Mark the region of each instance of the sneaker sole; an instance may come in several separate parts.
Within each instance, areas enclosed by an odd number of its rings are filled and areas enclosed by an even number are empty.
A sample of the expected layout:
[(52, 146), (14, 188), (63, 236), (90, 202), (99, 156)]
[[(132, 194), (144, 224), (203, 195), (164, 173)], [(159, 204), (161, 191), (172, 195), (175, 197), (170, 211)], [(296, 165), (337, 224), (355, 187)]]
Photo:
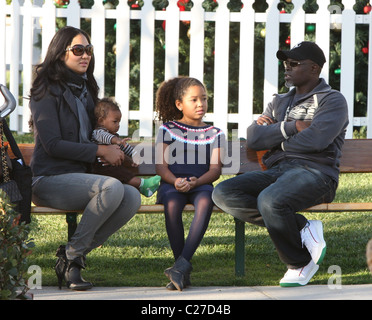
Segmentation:
[(304, 286), (308, 284), (308, 283), (312, 278), (318, 270), (319, 269), (319, 265), (316, 264), (315, 266), (309, 275), (308, 278), (302, 281), (296, 282), (281, 282), (280, 285), (282, 287), (295, 287)]
[(320, 265), (322, 262), (326, 253), (326, 243), (324, 239), (323, 232), (323, 226), (321, 221), (320, 221), (316, 223), (315, 222), (315, 227), (318, 235), (320, 238), (320, 244), (323, 246), (322, 251), (317, 261), (313, 261), (318, 265)]

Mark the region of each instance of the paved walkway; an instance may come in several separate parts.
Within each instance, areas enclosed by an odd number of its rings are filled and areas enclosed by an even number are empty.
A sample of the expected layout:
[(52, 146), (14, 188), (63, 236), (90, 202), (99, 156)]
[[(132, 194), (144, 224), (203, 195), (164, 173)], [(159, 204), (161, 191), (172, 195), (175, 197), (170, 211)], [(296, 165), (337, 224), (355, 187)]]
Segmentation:
[(34, 300), (163, 300), (267, 300), (372, 300), (372, 284), (366, 285), (343, 285), (338, 289), (336, 288), (332, 289), (326, 285), (308, 285), (303, 287), (289, 288), (282, 288), (278, 286), (233, 287), (193, 287), (185, 289), (181, 292), (175, 291), (171, 291), (158, 287), (95, 287), (87, 291), (74, 291), (64, 288), (60, 290), (56, 287), (44, 287), (41, 289), (35, 289), (28, 291), (34, 295)]

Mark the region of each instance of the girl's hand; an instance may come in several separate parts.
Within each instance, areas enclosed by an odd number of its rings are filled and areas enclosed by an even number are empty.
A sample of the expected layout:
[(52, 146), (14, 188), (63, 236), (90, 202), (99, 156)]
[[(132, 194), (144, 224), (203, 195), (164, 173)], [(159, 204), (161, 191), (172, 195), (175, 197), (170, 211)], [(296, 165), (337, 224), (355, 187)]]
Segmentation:
[(177, 191), (182, 192), (186, 192), (190, 190), (190, 185), (186, 178), (177, 178), (175, 181), (174, 185)]
[(195, 188), (197, 185), (197, 180), (198, 180), (197, 178), (193, 176), (194, 177), (190, 177), (188, 180), (190, 188), (191, 189)]

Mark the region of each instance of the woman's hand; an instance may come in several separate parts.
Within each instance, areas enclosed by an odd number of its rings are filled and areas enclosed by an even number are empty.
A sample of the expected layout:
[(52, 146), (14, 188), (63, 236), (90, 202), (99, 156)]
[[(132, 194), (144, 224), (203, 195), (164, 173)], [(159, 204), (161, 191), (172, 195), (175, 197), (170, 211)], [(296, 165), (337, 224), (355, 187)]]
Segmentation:
[(104, 164), (106, 164), (114, 166), (119, 166), (123, 163), (124, 159), (124, 153), (123, 153), (118, 145), (98, 145), (97, 153), (97, 157), (99, 157)]

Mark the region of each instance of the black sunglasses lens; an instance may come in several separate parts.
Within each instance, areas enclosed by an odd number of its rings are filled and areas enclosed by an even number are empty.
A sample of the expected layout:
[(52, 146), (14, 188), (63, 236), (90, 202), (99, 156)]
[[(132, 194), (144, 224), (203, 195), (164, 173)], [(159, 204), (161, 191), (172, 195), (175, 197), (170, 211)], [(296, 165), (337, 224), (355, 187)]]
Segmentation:
[(85, 50), (88, 56), (92, 56), (93, 54), (93, 46), (91, 45), (89, 45), (85, 47)]
[(85, 49), (84, 46), (80, 45), (75, 45), (77, 46), (72, 47), (72, 49), (71, 49), (73, 53), (75, 56), (79, 56), (83, 55)]
[(291, 66), (289, 67), (294, 68), (298, 66), (299, 64), (300, 66), (300, 63), (295, 61), (291, 61), (289, 62), (285, 61), (283, 63), (285, 68), (286, 67)]
[(92, 56), (93, 52), (93, 47), (92, 45), (88, 45), (85, 47), (82, 45), (76, 45), (71, 48), (71, 49), (74, 55), (77, 56), (81, 56), (86, 52), (88, 56)]

